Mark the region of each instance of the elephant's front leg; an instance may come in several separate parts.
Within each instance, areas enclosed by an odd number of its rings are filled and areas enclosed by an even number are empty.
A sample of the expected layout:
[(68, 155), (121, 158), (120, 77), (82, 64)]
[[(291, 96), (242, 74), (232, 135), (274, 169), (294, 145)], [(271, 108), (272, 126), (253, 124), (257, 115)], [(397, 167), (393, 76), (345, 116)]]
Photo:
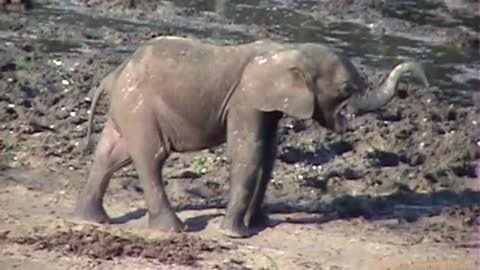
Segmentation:
[(268, 185), (270, 181), (277, 153), (277, 135), (278, 123), (282, 115), (274, 113), (270, 113), (265, 115), (262, 127), (262, 141), (265, 143), (261, 153), (262, 166), (260, 179), (256, 184), (255, 191), (245, 216), (245, 222), (248, 227), (263, 227), (269, 224), (268, 214), (261, 208), (263, 203)]
[(230, 170), (230, 196), (225, 215), (220, 228), (223, 233), (228, 236), (238, 238), (248, 237), (249, 234), (248, 229), (244, 222), (245, 215), (253, 197), (256, 185), (260, 180), (262, 173), (262, 152), (264, 152), (265, 143), (262, 137), (262, 116), (260, 112), (244, 112), (238, 110), (229, 112), (227, 132), (227, 138), (228, 152), (231, 161)]

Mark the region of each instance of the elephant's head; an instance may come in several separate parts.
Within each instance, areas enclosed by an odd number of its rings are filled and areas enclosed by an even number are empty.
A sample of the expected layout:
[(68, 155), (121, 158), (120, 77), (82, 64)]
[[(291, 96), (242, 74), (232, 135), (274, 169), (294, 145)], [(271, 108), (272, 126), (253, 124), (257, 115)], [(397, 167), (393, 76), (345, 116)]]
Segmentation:
[(262, 111), (281, 111), (293, 117), (300, 119), (313, 119), (323, 126), (339, 133), (345, 132), (348, 125), (347, 110), (356, 115), (376, 110), (384, 106), (395, 96), (397, 84), (403, 75), (409, 72), (422, 80), (427, 88), (428, 82), (421, 66), (413, 62), (407, 62), (397, 65), (381, 85), (372, 91), (367, 91), (368, 83), (360, 75), (355, 67), (347, 58), (336, 53), (327, 47), (321, 45), (308, 43), (309, 44), (296, 45), (260, 56), (255, 57), (246, 67), (239, 88), (245, 93), (245, 97), (250, 104)]

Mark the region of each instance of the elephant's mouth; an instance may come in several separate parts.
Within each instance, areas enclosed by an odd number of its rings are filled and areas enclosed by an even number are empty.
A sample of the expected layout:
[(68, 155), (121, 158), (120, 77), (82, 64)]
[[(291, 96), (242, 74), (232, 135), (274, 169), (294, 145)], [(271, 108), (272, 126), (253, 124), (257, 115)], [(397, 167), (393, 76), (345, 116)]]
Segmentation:
[(345, 100), (339, 105), (335, 111), (334, 116), (334, 131), (337, 133), (342, 133), (346, 132), (349, 128), (350, 122), (354, 119), (355, 115), (352, 113), (352, 109), (349, 105), (349, 100)]

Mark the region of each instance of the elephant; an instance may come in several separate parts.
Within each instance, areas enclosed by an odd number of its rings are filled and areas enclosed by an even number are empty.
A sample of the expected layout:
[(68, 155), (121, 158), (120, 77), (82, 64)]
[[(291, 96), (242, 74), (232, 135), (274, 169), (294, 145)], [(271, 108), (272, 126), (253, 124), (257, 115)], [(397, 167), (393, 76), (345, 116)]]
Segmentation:
[(98, 101), (103, 92), (109, 93), (107, 118), (94, 153), (93, 161), (85, 185), (79, 194), (73, 213), (76, 218), (99, 223), (109, 223), (110, 219), (103, 206), (103, 197), (113, 173), (132, 162), (144, 191), (144, 198), (146, 202), (149, 228), (164, 232), (180, 233), (187, 230), (187, 226), (179, 219), (167, 197), (162, 180), (162, 169), (170, 154), (198, 151), (226, 143), (226, 151), (229, 163), (229, 197), (219, 230), (225, 237), (244, 238), (252, 236), (250, 228), (267, 225), (269, 216), (262, 205), (277, 155), (277, 129), (280, 120), (284, 115), (303, 120), (312, 119), (322, 127), (340, 134), (348, 131), (349, 116), (374, 111), (384, 106), (394, 97), (398, 81), (408, 72), (428, 86), (428, 82), (421, 64), (413, 61), (406, 61), (396, 66), (378, 89), (367, 91), (368, 84), (349, 59), (328, 46), (314, 43), (281, 43), (273, 40), (265, 39), (234, 45), (218, 45), (197, 39), (173, 36), (161, 36), (144, 42), (122, 63), (102, 79), (97, 88), (93, 88), (85, 149), (90, 149), (92, 121)]

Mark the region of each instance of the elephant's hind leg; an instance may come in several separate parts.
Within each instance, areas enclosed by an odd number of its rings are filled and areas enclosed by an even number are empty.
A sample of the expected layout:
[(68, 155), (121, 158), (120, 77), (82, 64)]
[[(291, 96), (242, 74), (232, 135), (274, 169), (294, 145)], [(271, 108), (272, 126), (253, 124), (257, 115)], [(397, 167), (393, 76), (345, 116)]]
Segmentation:
[(111, 119), (109, 118), (106, 123), (101, 135), (101, 137), (95, 152), (94, 161), (88, 177), (87, 183), (79, 195), (74, 213), (74, 217), (84, 220), (100, 223), (109, 223), (109, 218), (103, 206), (103, 198), (113, 173), (123, 167), (129, 164), (131, 160), (127, 151), (125, 138), (119, 133)]
[(171, 206), (164, 188), (162, 177), (162, 169), (169, 153), (159, 133), (157, 126), (149, 123), (149, 116), (141, 117), (142, 121), (136, 121), (132, 120), (128, 129), (129, 134), (127, 136), (128, 147), (141, 184), (144, 190), (144, 194), (148, 210), (148, 223), (150, 228), (165, 232), (180, 232), (185, 230), (185, 226), (178, 217)]

